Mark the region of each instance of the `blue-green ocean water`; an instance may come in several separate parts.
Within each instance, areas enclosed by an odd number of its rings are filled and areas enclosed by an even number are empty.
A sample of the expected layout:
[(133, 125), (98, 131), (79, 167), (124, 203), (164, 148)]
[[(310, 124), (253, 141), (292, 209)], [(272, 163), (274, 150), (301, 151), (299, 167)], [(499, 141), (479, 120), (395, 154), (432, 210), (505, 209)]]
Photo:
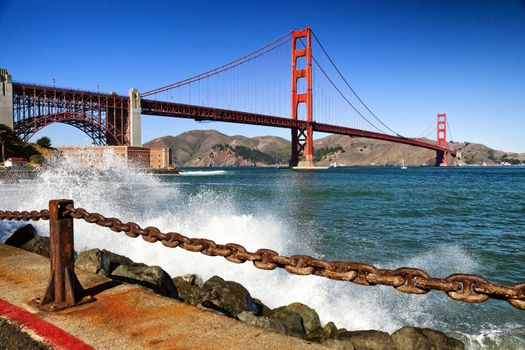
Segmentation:
[[(413, 267), (423, 268), (433, 276), (444, 277), (457, 272), (479, 274), (493, 282), (508, 285), (525, 281), (525, 167), (459, 167), (437, 168), (348, 167), (314, 171), (296, 171), (267, 168), (185, 169), (182, 175), (153, 176), (114, 165), (115, 160), (105, 173), (87, 171), (81, 174), (73, 164), (59, 164), (43, 172), (36, 179), (10, 183), (0, 183), (0, 208), (5, 209), (41, 209), (50, 198), (73, 198), (77, 206), (166, 231), (176, 231), (191, 237), (206, 237), (222, 244), (230, 242), (243, 244), (250, 250), (269, 248), (288, 255), (305, 254), (332, 260), (365, 262), (382, 268)], [(390, 287), (363, 286), (311, 276), (307, 277), (290, 275), (283, 271), (264, 271), (255, 269), (250, 263), (234, 265), (221, 258), (213, 258), (131, 239), (96, 226), (75, 221), (75, 249), (80, 250), (94, 247), (103, 248), (127, 255), (138, 261), (159, 265), (173, 275), (195, 272), (207, 278), (214, 274), (240, 282), (255, 296), (273, 308), (296, 300), (308, 304), (318, 310), (322, 324), (334, 320), (337, 326), (352, 329), (378, 329), (392, 332), (404, 325), (435, 328), (462, 339), (469, 349), (525, 349), (525, 313), (500, 300), (490, 300), (481, 304), (468, 304), (454, 301), (438, 290), (425, 295), (402, 294)], [(0, 242), (14, 229), (14, 225), (0, 222)], [(36, 223), (40, 232), (46, 235), (46, 223)]]
[[(320, 171), (296, 171), (272, 169), (227, 169), (223, 176), (207, 176), (169, 177), (164, 180), (178, 183), (182, 191), (192, 195), (204, 187), (234, 198), (247, 212), (270, 211), (287, 221), (301, 240), (293, 254), (300, 254), (305, 245), (310, 248), (309, 254), (333, 260), (366, 262), (383, 267), (393, 268), (407, 265), (425, 268), (432, 276), (445, 277), (456, 272), (479, 274), (493, 282), (508, 285), (525, 281), (525, 167), (488, 167), (410, 168), (406, 170), (390, 167), (346, 167)], [(481, 343), (488, 347), (525, 348), (525, 311), (519, 311), (503, 301), (493, 300), (480, 305), (455, 302), (439, 292), (433, 292), (441, 305), (437, 322), (448, 323), (445, 328), (478, 334)], [(508, 342), (502, 339), (492, 340), (501, 331)], [(424, 300), (431, 295), (410, 297)]]

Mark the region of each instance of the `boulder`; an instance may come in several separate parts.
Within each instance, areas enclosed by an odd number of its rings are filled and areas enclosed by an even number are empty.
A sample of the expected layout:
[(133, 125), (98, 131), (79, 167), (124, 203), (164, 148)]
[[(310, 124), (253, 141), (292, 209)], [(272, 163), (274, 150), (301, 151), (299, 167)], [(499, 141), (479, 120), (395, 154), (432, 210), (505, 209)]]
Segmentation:
[(125, 256), (114, 253), (109, 251), (103, 250), (102, 249), (103, 254), (108, 257), (109, 263), (109, 267), (108, 274), (109, 274), (114, 271), (117, 267), (121, 265), (125, 265), (134, 264), (134, 262), (129, 258)]
[(281, 322), (275, 319), (269, 317), (263, 316), (256, 316), (250, 312), (244, 311), (238, 315), (238, 319), (244, 322), (263, 328), (268, 329), (281, 334), (285, 334), (287, 333), (286, 329)]
[(337, 330), (337, 328), (334, 322), (328, 322), (323, 328), (322, 330), (324, 338), (326, 339), (335, 337)]
[(92, 273), (99, 274), (106, 276), (109, 274), (110, 268), (110, 261), (108, 256), (107, 251), (98, 249), (90, 249), (79, 253), (75, 261), (75, 267)]
[(203, 301), (199, 304), (196, 306), (198, 307), (205, 310), (214, 312), (214, 313), (218, 314), (232, 318), (236, 317), (229, 312), (229, 311), (224, 308), (222, 304), (219, 300), (215, 298), (216, 299), (205, 300)]
[(30, 241), (36, 237), (36, 232), (34, 228), (31, 224), (27, 224), (17, 229), (5, 242), (6, 245), (14, 246), (19, 248)]
[(22, 245), (20, 248), (33, 253), (49, 258), (49, 237), (37, 236), (36, 236), (28, 242)]
[(135, 283), (151, 289), (156, 292), (164, 296), (170, 297), (176, 299), (180, 299), (177, 290), (168, 274), (161, 268), (157, 266), (149, 266), (144, 264), (134, 263), (130, 263), (132, 264), (120, 265), (111, 273), (110, 277), (116, 280), (128, 283)]
[(392, 334), (392, 338), (397, 349), (416, 350), (464, 350), (465, 346), (462, 342), (443, 333), (432, 329), (420, 328), (405, 326)]
[(298, 314), (300, 316), (304, 333), (307, 338), (316, 338), (322, 335), (322, 331), (319, 317), (316, 311), (308, 306), (301, 303), (292, 303), (287, 306), (279, 308), (273, 311), (277, 312), (281, 310), (287, 309)]
[(257, 308), (257, 312), (256, 315), (259, 316), (271, 317), (273, 314), (273, 310), (272, 310), (264, 304), (261, 300), (254, 298), (254, 302)]
[(253, 299), (247, 289), (239, 283), (231, 281), (227, 281), (217, 276), (213, 276), (203, 284), (203, 288), (212, 293), (210, 295), (216, 296), (222, 307), (234, 317), (237, 317), (242, 311), (248, 311), (255, 314), (258, 311)]
[(187, 282), (192, 285), (196, 285), (200, 287), (203, 287), (204, 282), (201, 277), (195, 274), (189, 274), (182, 276), (178, 276), (176, 277), (183, 280), (186, 282)]
[(201, 303), (206, 300), (218, 299), (214, 296), (212, 297), (209, 290), (202, 288), (197, 285), (190, 283), (195, 281), (195, 279), (189, 279), (184, 276), (178, 276), (172, 279), (172, 280), (178, 292), (180, 298), (186, 303), (193, 305), (197, 305)]
[(270, 317), (277, 320), (285, 327), (288, 335), (297, 336), (297, 337), (306, 338), (306, 333), (303, 326), (303, 321), (298, 311), (293, 307), (284, 306), (273, 310), (274, 314)]
[(397, 350), (394, 344), (392, 337), (388, 333), (374, 330), (365, 330), (361, 331), (349, 331), (342, 333), (337, 333), (335, 339), (342, 342), (347, 341), (351, 342), (355, 350)]

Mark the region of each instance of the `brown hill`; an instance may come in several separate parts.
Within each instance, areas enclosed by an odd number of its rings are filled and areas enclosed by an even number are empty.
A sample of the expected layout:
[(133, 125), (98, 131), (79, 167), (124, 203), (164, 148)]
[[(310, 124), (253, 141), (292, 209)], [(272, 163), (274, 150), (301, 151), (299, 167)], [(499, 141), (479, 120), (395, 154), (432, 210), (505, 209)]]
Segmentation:
[[(173, 163), (179, 166), (259, 166), (270, 165), (284, 162), (289, 156), (289, 141), (279, 137), (271, 136), (263, 136), (251, 138), (239, 135), (233, 136), (228, 136), (214, 130), (195, 130), (183, 133), (175, 137), (171, 136), (166, 136), (154, 139), (144, 144), (145, 147), (154, 147), (171, 148), (173, 151)], [(231, 147), (213, 147), (220, 145), (228, 145)], [(279, 152), (285, 152), (280, 156)]]
[[(179, 166), (266, 166), (280, 164), (287, 164), (290, 156), (290, 142), (282, 138), (273, 136), (263, 136), (251, 138), (239, 135), (233, 136), (228, 136), (214, 130), (196, 130), (183, 133), (175, 137), (171, 136), (160, 137), (145, 143), (144, 147), (156, 147), (171, 148), (173, 152), (173, 163)], [(317, 165), (327, 165), (335, 163), (342, 165), (359, 165), (363, 166), (376, 165), (398, 165), (402, 162), (409, 166), (434, 165), (436, 152), (412, 146), (393, 143), (385, 141), (338, 135), (331, 135), (314, 141)], [(449, 165), (478, 165), (525, 164), (525, 153), (511, 153), (494, 150), (484, 145), (465, 142), (466, 143), (450, 143), (449, 147), (461, 151), (462, 155), (460, 159), (449, 158)]]

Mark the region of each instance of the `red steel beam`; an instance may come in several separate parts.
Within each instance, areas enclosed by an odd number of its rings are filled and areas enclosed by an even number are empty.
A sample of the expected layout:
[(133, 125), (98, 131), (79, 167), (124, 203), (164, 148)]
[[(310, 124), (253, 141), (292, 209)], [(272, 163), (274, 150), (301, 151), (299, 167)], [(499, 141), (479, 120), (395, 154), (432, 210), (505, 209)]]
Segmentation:
[[(141, 101), (142, 113), (148, 115), (195, 119), (200, 120), (217, 121), (285, 128), (306, 128), (308, 124), (306, 121), (245, 112), (176, 103), (143, 99)], [(414, 139), (406, 138), (357, 129), (327, 124), (317, 123), (311, 123), (314, 131), (375, 139), (410, 145), (438, 151), (446, 151), (442, 147)], [(450, 154), (455, 155), (455, 151), (448, 151)]]
[[(142, 114), (149, 115), (216, 121), (285, 128), (291, 129), (293, 128), (306, 129), (308, 125), (307, 121), (298, 120), (246, 112), (168, 102), (145, 99), (141, 99)], [(27, 90), (38, 96), (44, 96), (48, 93), (52, 93), (53, 99), (57, 99), (57, 94), (64, 96), (61, 100), (71, 100), (80, 95), (85, 102), (94, 103), (98, 109), (103, 104), (111, 102), (120, 104), (114, 109), (127, 108), (128, 97), (118, 95), (113, 93), (109, 94), (84, 90), (80, 90), (14, 82), (13, 88), (24, 96)], [(312, 122), (313, 131), (383, 140), (398, 143), (439, 151), (443, 151), (455, 156), (456, 152), (436, 145), (413, 139), (346, 127)], [(109, 131), (115, 129), (115, 125), (107, 125), (109, 117), (105, 119), (105, 129)], [(125, 129), (114, 133), (113, 137), (121, 138)], [(92, 123), (86, 115), (86, 122)], [(98, 123), (104, 124), (104, 122), (99, 119)]]

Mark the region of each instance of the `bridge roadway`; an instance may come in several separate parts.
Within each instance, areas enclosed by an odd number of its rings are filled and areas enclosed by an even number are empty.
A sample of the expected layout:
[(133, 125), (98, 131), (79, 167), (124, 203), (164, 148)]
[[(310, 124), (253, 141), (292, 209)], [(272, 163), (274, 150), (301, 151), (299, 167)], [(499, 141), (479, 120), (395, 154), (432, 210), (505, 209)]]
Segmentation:
[[(92, 113), (97, 110), (113, 108), (123, 115), (124, 110), (128, 108), (129, 98), (115, 93), (105, 93), (18, 82), (13, 82), (13, 89), (17, 97), (23, 101), (32, 100), (31, 105), (40, 111), (61, 111), (57, 114), (74, 113)], [(149, 99), (141, 99), (141, 114), (145, 115), (171, 117), (193, 119), (197, 121), (214, 121), (247, 124), (292, 129), (292, 128), (305, 129), (308, 123), (306, 121), (240, 111), (162, 101)], [(441, 152), (446, 150), (433, 143), (427, 143), (419, 140), (341, 126), (312, 122), (313, 131), (335, 134), (354, 136), (405, 144)], [(125, 130), (121, 130), (119, 134), (114, 138), (119, 142), (123, 142)], [(38, 116), (36, 121), (29, 117), (28, 127), (38, 124)], [(85, 120), (90, 121), (94, 117), (86, 115)], [(449, 154), (455, 156), (455, 151), (447, 150)], [(98, 123), (102, 126), (101, 121), (99, 112)], [(124, 122), (121, 117), (120, 123)], [(121, 129), (126, 127), (122, 124)], [(21, 121), (17, 123), (23, 125)]]
[[(298, 120), (294, 120), (287, 118), (230, 110), (168, 102), (146, 99), (142, 99), (141, 104), (142, 114), (149, 115), (194, 119), (198, 121), (204, 120), (211, 121), (217, 121), (257, 125), (285, 128), (291, 129), (294, 128), (304, 129), (307, 125), (306, 121)], [(445, 151), (442, 147), (432, 144), (413, 139), (346, 127), (314, 122), (312, 125), (314, 131), (335, 134), (354, 136), (381, 140), (410, 145), (437, 151)], [(455, 156), (455, 151), (446, 151)]]

